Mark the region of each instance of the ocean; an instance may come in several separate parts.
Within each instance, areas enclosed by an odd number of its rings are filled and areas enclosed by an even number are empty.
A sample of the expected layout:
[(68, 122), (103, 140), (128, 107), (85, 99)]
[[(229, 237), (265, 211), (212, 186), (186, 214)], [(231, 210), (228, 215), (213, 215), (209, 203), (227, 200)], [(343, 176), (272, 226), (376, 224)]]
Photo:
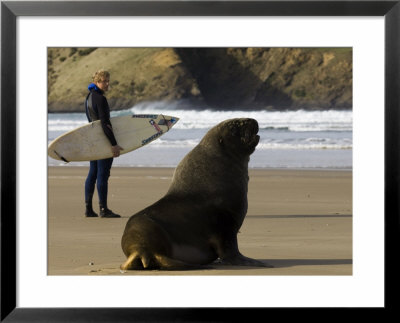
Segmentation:
[[(177, 124), (166, 134), (144, 147), (114, 159), (113, 167), (176, 167), (180, 161), (191, 149), (195, 147), (210, 128), (222, 121), (231, 118), (248, 117), (256, 119), (259, 124), (260, 141), (255, 152), (251, 155), (249, 168), (293, 168), (352, 169), (352, 111), (348, 110), (308, 111), (303, 110), (287, 111), (219, 111), (196, 109), (183, 109), (177, 104), (168, 104), (164, 102), (141, 103), (129, 109), (110, 112), (112, 116), (139, 114), (164, 114), (180, 118)], [(87, 123), (86, 114), (82, 113), (48, 113), (48, 143), (64, 133)], [(48, 166), (64, 166), (68, 164), (48, 157)], [(73, 162), (67, 165), (76, 166), (88, 165), (88, 162)]]

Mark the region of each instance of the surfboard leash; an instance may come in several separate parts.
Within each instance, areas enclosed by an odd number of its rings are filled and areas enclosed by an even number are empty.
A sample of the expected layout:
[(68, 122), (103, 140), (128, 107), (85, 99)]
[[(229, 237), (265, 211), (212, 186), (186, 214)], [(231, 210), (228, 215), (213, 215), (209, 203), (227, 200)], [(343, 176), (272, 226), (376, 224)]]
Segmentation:
[(165, 118), (163, 114), (160, 115), (163, 117), (165, 125), (167, 126), (169, 132), (170, 128), (168, 125), (168, 122)]

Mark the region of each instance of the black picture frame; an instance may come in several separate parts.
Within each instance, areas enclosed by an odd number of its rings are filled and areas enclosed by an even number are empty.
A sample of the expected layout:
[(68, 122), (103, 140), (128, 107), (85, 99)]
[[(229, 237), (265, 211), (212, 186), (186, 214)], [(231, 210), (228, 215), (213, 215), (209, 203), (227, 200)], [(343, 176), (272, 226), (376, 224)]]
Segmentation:
[[(144, 321), (163, 322), (169, 321), (180, 322), (235, 322), (246, 316), (246, 321), (257, 320), (257, 315), (263, 315), (267, 319), (265, 311), (279, 311), (282, 318), (286, 318), (288, 309), (224, 308), (38, 308), (16, 308), (17, 291), (16, 280), (16, 208), (17, 176), (16, 135), (16, 20), (18, 16), (383, 16), (385, 20), (385, 257), (385, 308), (374, 308), (382, 321), (382, 312), (396, 311), (396, 292), (399, 285), (398, 273), (395, 273), (397, 267), (394, 263), (399, 253), (399, 233), (400, 229), (399, 212), (399, 174), (400, 68), (400, 1), (319, 1), (265, 1), (97, 1), (94, 7), (93, 2), (77, 1), (1, 1), (1, 287), (1, 321), (12, 322), (138, 322)], [(334, 318), (336, 311), (325, 309), (329, 314), (329, 318)], [(302, 309), (290, 309), (302, 313)], [(367, 316), (372, 319), (370, 310)]]

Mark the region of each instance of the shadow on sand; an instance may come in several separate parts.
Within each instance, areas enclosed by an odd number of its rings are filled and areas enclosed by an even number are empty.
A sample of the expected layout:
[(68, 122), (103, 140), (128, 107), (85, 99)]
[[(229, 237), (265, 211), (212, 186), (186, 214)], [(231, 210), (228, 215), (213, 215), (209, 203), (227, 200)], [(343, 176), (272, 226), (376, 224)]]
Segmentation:
[(274, 268), (281, 268), (299, 266), (307, 266), (340, 265), (350, 265), (353, 263), (352, 259), (263, 259), (262, 262), (265, 262), (274, 266)]
[(282, 218), (308, 218), (350, 218), (353, 216), (350, 214), (327, 214), (323, 215), (246, 215), (246, 218), (268, 218), (273, 219), (273, 218), (277, 219)]
[[(353, 263), (352, 259), (256, 259), (266, 264), (274, 266), (272, 269), (281, 268), (293, 267), (298, 266), (322, 266), (327, 265), (325, 266), (338, 265), (350, 265)], [(228, 270), (259, 269), (264, 267), (239, 266), (229, 266), (225, 264), (220, 264), (217, 262), (215, 262), (210, 265), (215, 269), (230, 269)]]

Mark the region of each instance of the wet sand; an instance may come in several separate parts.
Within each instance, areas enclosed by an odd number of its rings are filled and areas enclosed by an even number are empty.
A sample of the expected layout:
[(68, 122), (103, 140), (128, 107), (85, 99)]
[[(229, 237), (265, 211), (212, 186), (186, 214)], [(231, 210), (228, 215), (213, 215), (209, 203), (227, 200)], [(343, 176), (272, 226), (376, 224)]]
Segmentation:
[[(128, 168), (116, 167), (112, 168), (109, 184), (109, 208), (123, 216), (119, 219), (84, 218), (84, 182), (89, 168), (81, 167), (48, 167), (48, 275), (352, 275), (352, 171), (337, 170), (301, 170), (249, 169), (250, 178), (248, 195), (249, 209), (238, 237), (240, 251), (246, 256), (258, 259), (274, 266), (274, 268), (236, 267), (213, 264), (207, 269), (184, 271), (129, 271), (121, 274), (119, 265), (126, 260), (119, 243), (126, 223), (130, 216), (156, 201), (166, 193), (172, 178), (174, 168)], [(98, 201), (95, 195), (94, 208), (98, 213)]]

